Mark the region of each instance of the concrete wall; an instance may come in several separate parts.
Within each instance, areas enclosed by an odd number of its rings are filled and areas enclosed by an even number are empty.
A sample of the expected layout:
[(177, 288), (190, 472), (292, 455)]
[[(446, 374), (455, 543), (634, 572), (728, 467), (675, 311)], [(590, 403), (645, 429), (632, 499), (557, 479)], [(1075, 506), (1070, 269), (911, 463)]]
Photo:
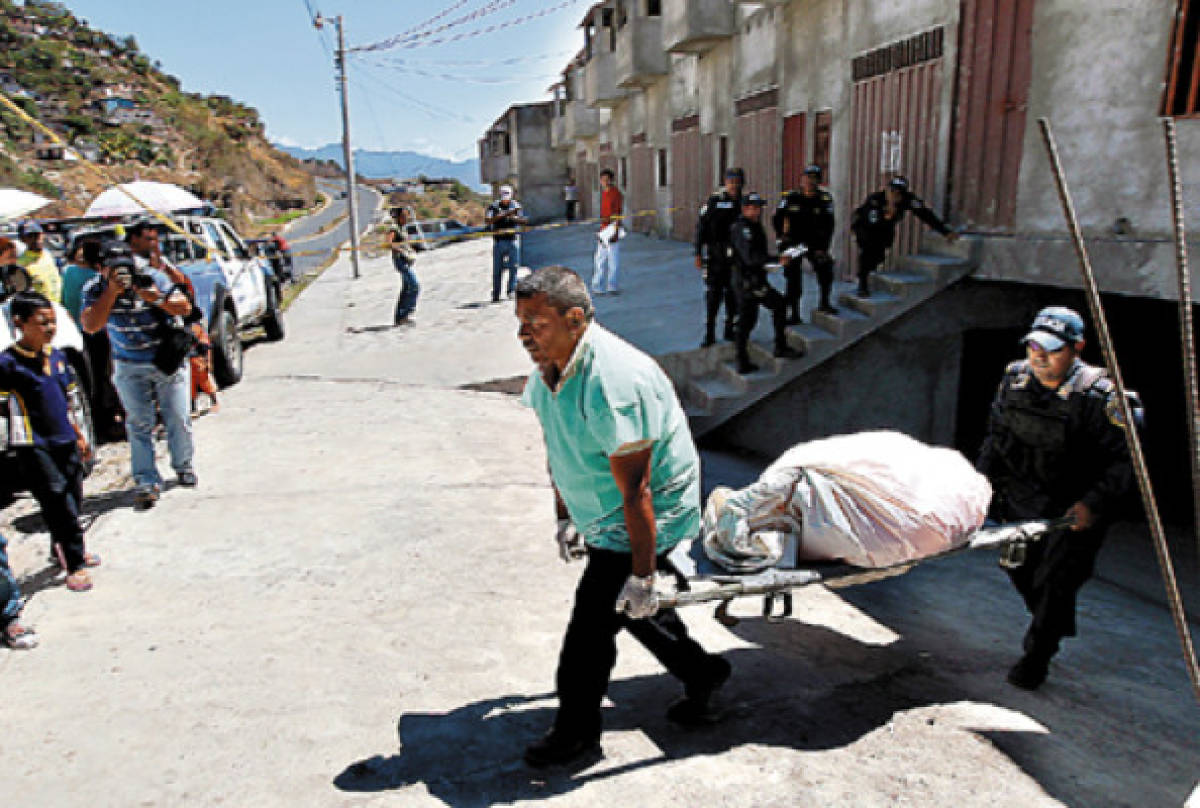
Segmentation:
[[(987, 240), (980, 276), (1070, 287), (1081, 285), (1072, 247), (1062, 239), (1067, 229), (1036, 120), (1043, 116), (1050, 119), (1081, 225), (1089, 237), (1100, 287), (1129, 295), (1177, 299), (1162, 127), (1158, 117), (1170, 33), (1176, 7), (1174, 0), (1090, 0), (1086, 5), (1068, 0), (1040, 0), (1035, 9), (1032, 46), (1033, 74), (1017, 201), (1017, 237)], [(1181, 170), (1188, 223), (1200, 222), (1200, 152), (1200, 121), (1178, 121)]]
[(510, 132), (515, 133), (512, 139), (512, 173), (517, 196), (531, 222), (540, 222), (561, 216), (563, 211), (562, 191), (567, 179), (567, 152), (553, 147), (550, 134), (553, 117), (553, 104), (548, 102), (538, 104), (522, 105), (511, 108), (508, 113)]

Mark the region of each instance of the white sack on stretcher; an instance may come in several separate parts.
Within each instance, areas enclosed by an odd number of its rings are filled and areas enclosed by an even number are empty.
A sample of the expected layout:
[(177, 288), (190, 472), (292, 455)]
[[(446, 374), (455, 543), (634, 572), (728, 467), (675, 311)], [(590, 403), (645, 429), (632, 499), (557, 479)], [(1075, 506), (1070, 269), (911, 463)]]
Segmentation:
[(958, 451), (928, 446), (900, 433), (879, 431), (840, 436), (800, 444), (788, 450), (750, 486), (738, 491), (719, 487), (712, 492), (704, 512), (702, 538), (707, 556), (728, 570), (750, 572), (793, 561), (840, 560), (859, 567), (883, 567), (927, 557), (961, 545), (982, 525), (992, 496), (991, 486)]

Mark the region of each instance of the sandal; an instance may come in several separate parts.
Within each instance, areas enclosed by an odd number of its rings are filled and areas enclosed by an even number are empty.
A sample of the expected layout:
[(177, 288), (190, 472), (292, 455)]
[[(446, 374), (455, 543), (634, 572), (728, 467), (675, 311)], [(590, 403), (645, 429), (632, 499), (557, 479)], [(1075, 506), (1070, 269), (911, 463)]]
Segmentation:
[(29, 650), (38, 646), (38, 640), (36, 633), (33, 629), (22, 626), (14, 620), (0, 635), (0, 644), (12, 650)]
[(85, 552), (84, 557), (84, 562), (83, 566), (87, 568), (92, 568), (100, 566), (102, 562), (100, 556), (89, 552)]
[(70, 591), (77, 592), (84, 592), (92, 589), (93, 585), (91, 578), (86, 569), (80, 569), (66, 577), (66, 586)]

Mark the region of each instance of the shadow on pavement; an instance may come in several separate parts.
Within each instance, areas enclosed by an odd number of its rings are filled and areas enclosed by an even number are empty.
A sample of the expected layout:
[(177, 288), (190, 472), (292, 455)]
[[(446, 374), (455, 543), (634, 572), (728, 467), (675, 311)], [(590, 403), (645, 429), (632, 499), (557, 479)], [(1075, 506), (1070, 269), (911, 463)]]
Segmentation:
[(553, 720), (556, 703), (552, 694), (528, 696), (511, 695), (473, 702), (446, 713), (405, 713), (398, 721), (400, 752), (389, 756), (379, 755), (351, 764), (332, 781), (337, 788), (349, 792), (380, 792), (420, 784), (448, 806), (481, 806), (557, 796), (598, 781), (671, 761), (718, 754), (750, 743), (806, 751), (842, 748), (889, 722), (894, 714), (934, 700), (914, 695), (930, 674), (900, 643), (889, 646), (869, 646), (829, 629), (793, 621), (767, 626), (763, 620), (749, 619), (738, 625), (737, 633), (789, 631), (789, 641), (819, 651), (813, 658), (870, 656), (856, 681), (835, 682), (803, 660), (785, 659), (765, 648), (738, 649), (725, 654), (734, 666), (734, 676), (723, 692), (724, 719), (716, 725), (698, 730), (681, 729), (664, 718), (665, 707), (679, 694), (678, 683), (666, 674), (613, 681), (608, 694), (613, 705), (605, 710), (605, 731), (641, 730), (660, 751), (659, 755), (606, 767), (586, 759), (577, 766), (534, 770), (522, 762), (523, 747), (543, 734)]

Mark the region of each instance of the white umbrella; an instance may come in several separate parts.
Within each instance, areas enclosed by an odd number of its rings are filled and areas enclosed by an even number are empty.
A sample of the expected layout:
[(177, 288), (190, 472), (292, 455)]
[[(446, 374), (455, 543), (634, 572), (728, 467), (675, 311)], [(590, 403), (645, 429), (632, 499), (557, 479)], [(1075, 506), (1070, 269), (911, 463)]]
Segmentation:
[[(205, 203), (190, 192), (173, 184), (144, 181), (135, 181), (108, 189), (100, 194), (91, 204), (84, 215), (91, 217), (120, 216), (141, 213), (145, 211), (144, 205), (163, 214), (189, 209), (203, 207)], [(135, 201), (129, 194), (133, 195), (139, 201)]]
[(22, 217), (48, 204), (50, 200), (33, 193), (13, 188), (0, 189), (0, 220), (7, 220)]

